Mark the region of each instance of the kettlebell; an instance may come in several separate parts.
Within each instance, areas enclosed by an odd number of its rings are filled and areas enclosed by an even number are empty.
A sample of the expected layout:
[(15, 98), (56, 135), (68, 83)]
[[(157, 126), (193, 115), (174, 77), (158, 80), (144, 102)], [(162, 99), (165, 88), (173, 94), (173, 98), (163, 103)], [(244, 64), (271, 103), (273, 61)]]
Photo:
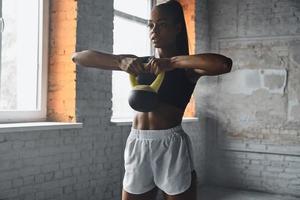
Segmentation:
[[(135, 110), (141, 112), (150, 112), (154, 110), (158, 107), (159, 101), (158, 95), (157, 93), (163, 81), (165, 74), (166, 73), (162, 72), (161, 73), (157, 75), (155, 79), (150, 85), (144, 84), (139, 84), (136, 76), (130, 74), (130, 81), (132, 88), (131, 93), (128, 100), (130, 106)], [(147, 64), (150, 60), (153, 57), (139, 57), (141, 58), (143, 63)]]

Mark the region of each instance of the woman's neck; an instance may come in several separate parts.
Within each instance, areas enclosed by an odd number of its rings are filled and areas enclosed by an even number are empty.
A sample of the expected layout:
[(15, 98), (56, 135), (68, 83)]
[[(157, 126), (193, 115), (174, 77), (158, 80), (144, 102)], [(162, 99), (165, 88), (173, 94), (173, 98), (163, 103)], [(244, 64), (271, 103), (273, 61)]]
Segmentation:
[(177, 51), (176, 47), (169, 47), (167, 48), (158, 48), (156, 49), (158, 54), (159, 58), (169, 58), (171, 57), (180, 55), (181, 54)]

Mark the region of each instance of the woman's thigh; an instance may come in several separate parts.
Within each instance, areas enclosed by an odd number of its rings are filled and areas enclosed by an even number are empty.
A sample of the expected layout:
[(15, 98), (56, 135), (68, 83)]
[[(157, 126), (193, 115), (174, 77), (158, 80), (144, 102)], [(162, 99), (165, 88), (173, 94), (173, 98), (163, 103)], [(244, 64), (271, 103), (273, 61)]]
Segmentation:
[(124, 190), (122, 190), (122, 200), (155, 200), (157, 194), (158, 188), (156, 187), (151, 190), (145, 193), (141, 194), (133, 194), (129, 193)]
[(197, 198), (197, 176), (195, 171), (196, 170), (192, 171), (192, 180), (190, 188), (184, 192), (180, 194), (174, 195), (167, 195), (165, 192), (164, 195), (164, 199), (167, 200), (196, 200)]

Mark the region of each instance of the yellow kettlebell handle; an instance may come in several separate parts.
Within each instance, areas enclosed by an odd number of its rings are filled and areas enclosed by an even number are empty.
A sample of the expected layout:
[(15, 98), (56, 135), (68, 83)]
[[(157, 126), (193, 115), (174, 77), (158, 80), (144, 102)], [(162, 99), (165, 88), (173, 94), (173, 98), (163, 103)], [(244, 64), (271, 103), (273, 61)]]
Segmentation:
[[(163, 81), (165, 74), (165, 72), (162, 72), (158, 74), (156, 78), (149, 87), (151, 88), (157, 93)], [(133, 88), (139, 86), (137, 79), (137, 77), (131, 74), (130, 75), (130, 81), (131, 85)], [(144, 86), (146, 85), (142, 85), (140, 86)], [(147, 84), (146, 86), (148, 86)]]

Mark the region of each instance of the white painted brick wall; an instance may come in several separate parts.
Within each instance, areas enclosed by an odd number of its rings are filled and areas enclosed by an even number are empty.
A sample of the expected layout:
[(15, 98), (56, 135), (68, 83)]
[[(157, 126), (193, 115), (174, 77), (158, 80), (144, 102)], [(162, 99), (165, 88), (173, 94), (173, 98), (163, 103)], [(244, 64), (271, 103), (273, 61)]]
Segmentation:
[(299, 16), (300, 0), (213, 0), (201, 2), (207, 3), (208, 17), (203, 14), (201, 19), (197, 18), (198, 22), (202, 20), (209, 23), (205, 31), (198, 27), (197, 51), (202, 52), (203, 38), (209, 38), (209, 52), (219, 52), (232, 58), (234, 63), (233, 70), (244, 69), (285, 69), (289, 74), (284, 94), (271, 94), (270, 90), (265, 89), (248, 96), (241, 94), (228, 94), (221, 89), (222, 77), (206, 77), (199, 81), (198, 85), (199, 91), (196, 98), (199, 116), (206, 122), (205, 136), (207, 144), (206, 152), (207, 174), (206, 180), (208, 184), (263, 191), (300, 196), (300, 144), (300, 121), (296, 114), (292, 115), (300, 105), (294, 105), (299, 99), (299, 78), (300, 74), (299, 67), (300, 63), (298, 58), (299, 52), (300, 14)]

